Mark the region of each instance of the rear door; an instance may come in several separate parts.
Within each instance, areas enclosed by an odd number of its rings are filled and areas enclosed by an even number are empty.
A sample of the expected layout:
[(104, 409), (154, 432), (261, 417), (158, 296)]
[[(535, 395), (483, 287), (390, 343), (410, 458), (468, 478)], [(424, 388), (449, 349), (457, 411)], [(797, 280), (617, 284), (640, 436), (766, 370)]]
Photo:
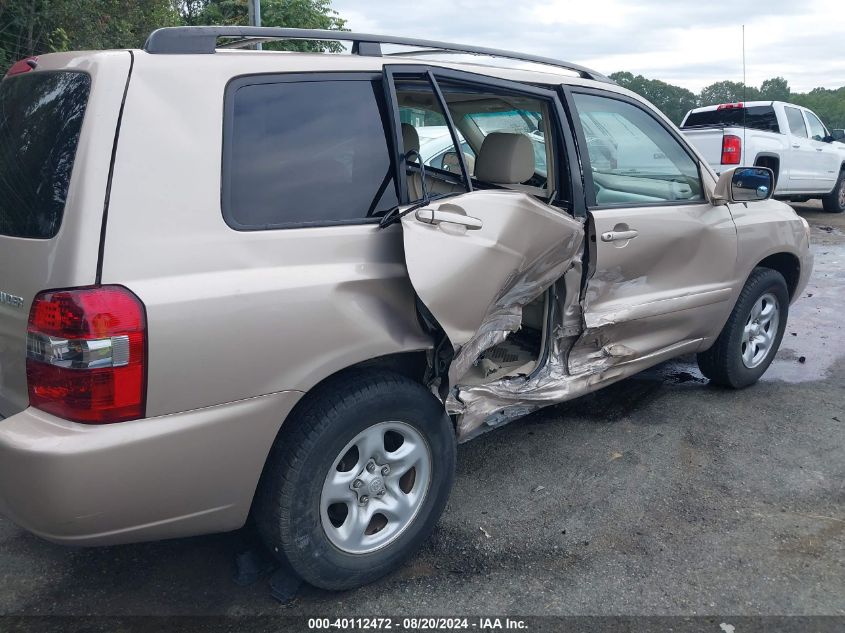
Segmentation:
[[(426, 123), (448, 126), (459, 165), (461, 184), (443, 188), (455, 172), (428, 168), (424, 176), (431, 199), (404, 200), (396, 217), (401, 217), (408, 274), (419, 297), (447, 335), (454, 349), (482, 351), (519, 327), (522, 307), (542, 294), (582, 256), (583, 224), (577, 220), (569, 165), (563, 160), (565, 144), (573, 145), (571, 139), (564, 139), (562, 107), (555, 92), (476, 75), (427, 67), (386, 67), (386, 83), (391, 94), (397, 139), (403, 137), (401, 125), (416, 127), (411, 137), (423, 136)], [(411, 158), (399, 178), (422, 178)], [(472, 153), (455, 149), (466, 141)]]
[(588, 150), (582, 154), (590, 219), (589, 269), (583, 304), (586, 330), (570, 354), (570, 371), (577, 373), (602, 367), (696, 348), (703, 338), (711, 335), (727, 309), (732, 292), (737, 250), (735, 228), (728, 206), (714, 206), (707, 201), (697, 160), (670, 127), (636, 100), (604, 91), (574, 89), (568, 93), (579, 136), (589, 129), (610, 147), (629, 147), (628, 152), (637, 156), (637, 163), (612, 162), (609, 168), (604, 156), (596, 154), (587, 137), (580, 145)]
[(120, 104), (132, 60), (129, 51), (88, 54), (61, 54), (42, 57), (0, 82), (0, 416), (8, 417), (28, 406), (25, 363), (27, 318), (34, 296), (42, 290), (94, 284), (97, 280), (97, 266), (107, 181)]
[(809, 137), (808, 129), (802, 111), (798, 108), (784, 105), (784, 111), (789, 129), (790, 142), (789, 161), (789, 190), (797, 192), (813, 192), (817, 185), (815, 175), (819, 165), (819, 160), (815, 147)]

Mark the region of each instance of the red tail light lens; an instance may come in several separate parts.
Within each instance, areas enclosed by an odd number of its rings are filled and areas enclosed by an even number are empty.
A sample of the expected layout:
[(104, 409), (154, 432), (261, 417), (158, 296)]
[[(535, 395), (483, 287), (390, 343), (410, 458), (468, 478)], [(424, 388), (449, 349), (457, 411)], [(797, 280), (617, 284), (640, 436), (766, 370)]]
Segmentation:
[(68, 420), (86, 423), (110, 423), (142, 418), (145, 410), (146, 368), (146, 329), (144, 305), (129, 289), (118, 286), (44, 292), (35, 298), (29, 315), (27, 349), (27, 376), (30, 405)]
[(724, 135), (722, 146), (722, 156), (721, 163), (724, 165), (736, 165), (740, 164), (741, 158), (741, 138), (734, 135)]
[(5, 77), (8, 77), (28, 72), (35, 69), (38, 64), (38, 57), (28, 57), (13, 64), (6, 73)]

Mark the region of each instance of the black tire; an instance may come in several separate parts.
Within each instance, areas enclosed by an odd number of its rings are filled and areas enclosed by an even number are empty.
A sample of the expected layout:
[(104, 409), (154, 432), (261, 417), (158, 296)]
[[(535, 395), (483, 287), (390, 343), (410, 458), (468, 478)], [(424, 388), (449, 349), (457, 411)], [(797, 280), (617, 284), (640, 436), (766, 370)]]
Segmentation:
[[(738, 389), (754, 384), (766, 370), (775, 356), (780, 345), (787, 322), (789, 305), (789, 292), (783, 276), (777, 271), (766, 268), (755, 268), (746, 283), (721, 333), (711, 348), (697, 355), (697, 362), (702, 373), (715, 384)], [(773, 343), (766, 356), (756, 367), (749, 368), (742, 361), (742, 336), (751, 311), (758, 299), (768, 293), (773, 294), (778, 301), (779, 315), (777, 330)]]
[(831, 213), (840, 213), (845, 212), (845, 167), (840, 172), (837, 182), (831, 193), (821, 198), (824, 210)]
[[(304, 580), (317, 587), (333, 590), (350, 589), (372, 582), (402, 565), (430, 535), (446, 504), (454, 481), (456, 450), (454, 429), (441, 403), (421, 385), (399, 374), (381, 370), (345, 372), (329, 380), (312, 392), (285, 423), (272, 449), (257, 492), (253, 510), (259, 533), (271, 552)], [(430, 484), (416, 514), (395, 539), (380, 549), (369, 553), (350, 554), (336, 547), (328, 538), (321, 522), (320, 500), (324, 481), (341, 452), (358, 434), (380, 422), (399, 420), (413, 427), (427, 442), (431, 455)]]

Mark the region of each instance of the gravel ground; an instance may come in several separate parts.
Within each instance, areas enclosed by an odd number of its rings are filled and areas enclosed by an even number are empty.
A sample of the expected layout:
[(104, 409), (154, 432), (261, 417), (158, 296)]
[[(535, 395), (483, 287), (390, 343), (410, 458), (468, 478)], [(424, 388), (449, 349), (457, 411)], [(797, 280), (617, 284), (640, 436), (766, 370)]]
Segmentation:
[(400, 572), (360, 590), (335, 594), (304, 587), (293, 604), (283, 607), (271, 599), (266, 579), (244, 588), (232, 583), (233, 557), (245, 538), (244, 532), (157, 543), (95, 549), (73, 549), (47, 544), (0, 518), (0, 614), (149, 615), (190, 614), (267, 615), (481, 614), (668, 615), (845, 615), (845, 345), (842, 314), (845, 302), (845, 217), (821, 213), (816, 203), (795, 206), (812, 223), (816, 266), (809, 288), (792, 310), (780, 355), (760, 384), (738, 393), (708, 386), (690, 357), (674, 361), (579, 400), (542, 411), (460, 447), (458, 481), (447, 510), (429, 544)]

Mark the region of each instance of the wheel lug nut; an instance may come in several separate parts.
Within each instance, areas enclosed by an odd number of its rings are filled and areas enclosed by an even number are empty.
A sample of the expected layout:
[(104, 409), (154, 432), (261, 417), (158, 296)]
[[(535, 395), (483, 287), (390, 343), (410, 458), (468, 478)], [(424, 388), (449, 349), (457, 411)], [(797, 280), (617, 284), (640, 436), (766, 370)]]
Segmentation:
[(385, 492), (384, 488), (377, 493), (377, 496), (381, 497), (384, 496)]
[(361, 487), (363, 484), (363, 482), (359, 479), (357, 479), (353, 481), (353, 488), (357, 489)]
[(375, 471), (376, 467), (374, 463), (373, 462), (369, 462), (366, 467), (367, 471), (371, 473)]
[(361, 504), (365, 504), (369, 501), (369, 497), (365, 495), (362, 495), (359, 500)]
[(386, 465), (381, 468), (381, 474), (384, 476), (388, 475), (390, 471), (390, 469), (388, 465)]

